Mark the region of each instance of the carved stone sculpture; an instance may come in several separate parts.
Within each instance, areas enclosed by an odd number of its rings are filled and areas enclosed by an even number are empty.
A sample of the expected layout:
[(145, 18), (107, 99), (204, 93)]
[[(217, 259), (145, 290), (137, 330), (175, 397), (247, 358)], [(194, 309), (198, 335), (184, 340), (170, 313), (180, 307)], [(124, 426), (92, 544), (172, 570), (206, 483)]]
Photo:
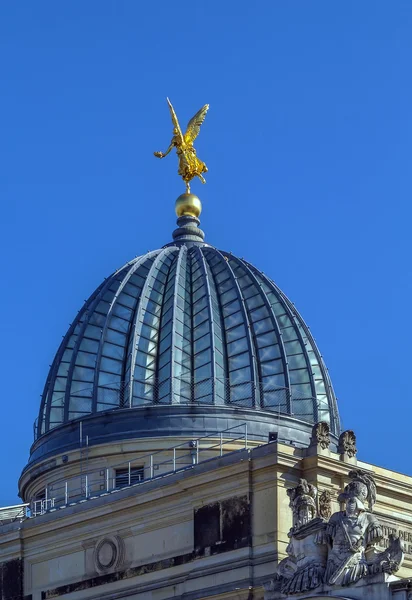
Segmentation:
[(329, 448), (331, 442), (330, 435), (330, 428), (327, 422), (319, 422), (314, 425), (312, 430), (311, 445), (319, 445), (324, 450)]
[(324, 490), (319, 497), (319, 514), (323, 519), (328, 520), (331, 516), (332, 512), (331, 501), (332, 497), (332, 493), (328, 490)]
[(306, 479), (301, 479), (297, 487), (286, 490), (290, 500), (289, 506), (292, 510), (293, 518), (293, 526), (292, 531), (297, 529), (306, 524), (311, 520), (316, 517), (316, 503), (317, 491), (316, 487), (308, 483)]
[(355, 433), (351, 430), (347, 430), (342, 433), (339, 438), (338, 451), (341, 454), (346, 454), (350, 458), (354, 457), (357, 453), (356, 442), (356, 437)]
[(326, 591), (332, 586), (346, 586), (356, 583), (359, 579), (380, 573), (393, 574), (399, 569), (404, 559), (400, 539), (389, 535), (390, 545), (385, 551), (378, 551), (376, 545), (383, 537), (381, 525), (372, 512), (376, 497), (376, 485), (372, 474), (360, 469), (354, 469), (349, 472), (350, 481), (338, 498), (345, 508), (331, 515), (331, 492), (325, 489), (319, 497), (319, 517), (316, 506), (317, 488), (301, 478), (299, 485), (287, 491), (293, 515), (293, 526), (289, 533), (289, 543), (286, 549), (287, 557), (279, 563), (277, 570), (273, 579), (265, 584), (265, 590), (270, 594), (270, 598), (277, 598), (311, 591), (322, 587)]
[(326, 523), (317, 514), (316, 503), (317, 489), (303, 478), (297, 487), (288, 491), (293, 515), (293, 526), (289, 533), (290, 540), (286, 550), (288, 557), (280, 562), (277, 571), (275, 578), (272, 582), (273, 589), (277, 589), (286, 595), (296, 594), (314, 589), (321, 585), (326, 566), (327, 552)]
[(366, 510), (365, 504), (367, 500), (371, 511), (376, 498), (376, 486), (372, 475), (357, 468), (349, 473), (352, 480), (345, 488), (344, 492), (339, 496), (338, 500), (345, 503), (345, 510), (333, 514), (327, 526), (327, 533), (329, 537), (331, 547), (328, 553), (328, 558), (325, 576), (325, 583), (329, 585), (336, 585), (347, 586), (370, 574), (379, 572), (394, 573), (399, 567), (403, 559), (399, 538), (391, 538), (391, 547), (383, 552), (378, 552), (375, 546), (383, 537), (382, 529), (376, 517), (370, 512)]

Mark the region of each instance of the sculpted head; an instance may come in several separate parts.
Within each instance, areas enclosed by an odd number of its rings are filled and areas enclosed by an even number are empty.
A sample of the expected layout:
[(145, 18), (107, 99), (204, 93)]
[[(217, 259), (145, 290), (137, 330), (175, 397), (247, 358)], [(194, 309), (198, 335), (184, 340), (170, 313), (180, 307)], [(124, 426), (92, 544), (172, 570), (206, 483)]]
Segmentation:
[(314, 501), (312, 497), (306, 496), (301, 496), (296, 504), (297, 514), (297, 523), (295, 523), (299, 526), (304, 525), (316, 517), (316, 506)]
[(287, 490), (287, 493), (290, 499), (290, 507), (292, 508), (293, 516), (293, 525), (295, 528), (306, 524), (317, 516), (316, 500), (317, 492), (316, 487), (308, 483), (305, 479), (301, 479), (299, 485), (294, 488)]
[(364, 504), (368, 496), (368, 488), (363, 482), (359, 481), (351, 481), (346, 487), (343, 493), (339, 495), (338, 500), (340, 502), (345, 502), (346, 506), (346, 510), (348, 514), (355, 514), (356, 512), (365, 511), (366, 509), (365, 504)]

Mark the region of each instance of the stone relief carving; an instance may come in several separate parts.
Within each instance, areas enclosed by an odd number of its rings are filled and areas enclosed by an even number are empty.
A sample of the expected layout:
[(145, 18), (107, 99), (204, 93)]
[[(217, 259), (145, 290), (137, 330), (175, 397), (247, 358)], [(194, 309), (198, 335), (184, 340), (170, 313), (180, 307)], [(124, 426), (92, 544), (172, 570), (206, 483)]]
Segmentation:
[(290, 499), (289, 505), (292, 511), (293, 517), (293, 530), (297, 530), (300, 526), (304, 525), (314, 518), (316, 517), (316, 506), (317, 488), (311, 484), (308, 483), (306, 479), (301, 479), (299, 485), (286, 491)]
[(347, 430), (342, 433), (339, 438), (338, 451), (341, 454), (346, 454), (349, 458), (353, 458), (357, 453), (356, 441), (356, 437), (355, 433), (351, 430)]
[(279, 563), (277, 573), (273, 582), (273, 589), (278, 589), (282, 594), (287, 595), (308, 591), (317, 588), (322, 582), (326, 566), (327, 552), (326, 525), (325, 521), (318, 517), (316, 504), (317, 488), (302, 479), (297, 487), (288, 491), (293, 517), (293, 526), (289, 533), (290, 540), (286, 550), (288, 557)]
[(298, 486), (288, 491), (293, 517), (293, 525), (288, 535), (290, 540), (286, 550), (288, 556), (279, 563), (275, 576), (265, 587), (266, 591), (274, 593), (270, 597), (279, 597), (306, 592), (322, 587), (337, 586), (348, 586), (363, 578), (379, 573), (394, 574), (404, 561), (400, 538), (390, 535), (390, 546), (385, 551), (378, 551), (376, 545), (383, 538), (382, 528), (377, 518), (372, 512), (376, 497), (376, 485), (372, 475), (360, 469), (354, 469), (349, 472), (350, 481), (338, 498), (345, 508), (330, 516), (331, 493), (326, 490), (321, 494), (322, 500), (318, 503), (324, 514), (318, 515), (316, 504), (317, 489), (302, 478)]
[(319, 497), (319, 516), (327, 521), (331, 517), (332, 513), (332, 507), (331, 503), (332, 497), (332, 493), (328, 490), (324, 490)]
[(104, 574), (116, 570), (122, 566), (124, 559), (124, 541), (118, 536), (107, 536), (102, 538), (96, 543), (94, 551), (94, 564), (96, 571), (100, 574)]
[(345, 509), (334, 514), (330, 519), (327, 526), (327, 531), (331, 544), (325, 577), (325, 582), (331, 585), (339, 584), (344, 586), (355, 582), (368, 574), (367, 552), (383, 537), (381, 526), (375, 516), (371, 513), (366, 511), (365, 502), (367, 501), (372, 509), (376, 496), (376, 488), (372, 476), (355, 469), (348, 474), (353, 479), (345, 488), (344, 492), (338, 497), (338, 501), (345, 503)]
[(323, 450), (329, 448), (331, 442), (330, 435), (330, 428), (327, 422), (319, 422), (313, 426), (312, 433), (311, 441), (311, 445), (320, 445)]

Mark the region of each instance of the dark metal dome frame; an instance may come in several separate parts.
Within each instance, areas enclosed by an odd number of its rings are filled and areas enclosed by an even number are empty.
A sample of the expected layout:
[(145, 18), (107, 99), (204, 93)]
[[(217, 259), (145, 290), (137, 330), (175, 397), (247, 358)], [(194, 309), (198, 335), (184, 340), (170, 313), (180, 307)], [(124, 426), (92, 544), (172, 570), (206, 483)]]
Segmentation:
[(105, 280), (86, 302), (61, 343), (47, 378), (35, 433), (36, 438), (70, 422), (117, 409), (174, 405), (190, 405), (241, 408), (285, 415), (309, 423), (328, 421), (332, 434), (339, 435), (340, 427), (336, 399), (326, 367), (307, 326), (293, 304), (271, 280), (248, 262), (206, 244), (195, 236), (193, 223), (188, 225), (186, 238), (179, 218), (180, 227), (174, 243), (134, 259)]

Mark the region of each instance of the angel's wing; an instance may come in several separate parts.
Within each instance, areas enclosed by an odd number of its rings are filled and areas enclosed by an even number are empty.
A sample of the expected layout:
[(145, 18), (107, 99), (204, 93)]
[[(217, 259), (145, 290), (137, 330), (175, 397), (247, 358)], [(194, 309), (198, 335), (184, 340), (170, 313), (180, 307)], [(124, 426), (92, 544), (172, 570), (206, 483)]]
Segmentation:
[(169, 107), (172, 120), (174, 126), (178, 131), (181, 138), (183, 141), (183, 136), (177, 116), (174, 110), (173, 106), (170, 101), (168, 97), (167, 100)]
[(205, 119), (206, 114), (209, 108), (208, 103), (201, 108), (189, 122), (187, 128), (184, 138), (185, 142), (189, 144), (193, 143), (196, 138), (199, 134), (200, 128)]

